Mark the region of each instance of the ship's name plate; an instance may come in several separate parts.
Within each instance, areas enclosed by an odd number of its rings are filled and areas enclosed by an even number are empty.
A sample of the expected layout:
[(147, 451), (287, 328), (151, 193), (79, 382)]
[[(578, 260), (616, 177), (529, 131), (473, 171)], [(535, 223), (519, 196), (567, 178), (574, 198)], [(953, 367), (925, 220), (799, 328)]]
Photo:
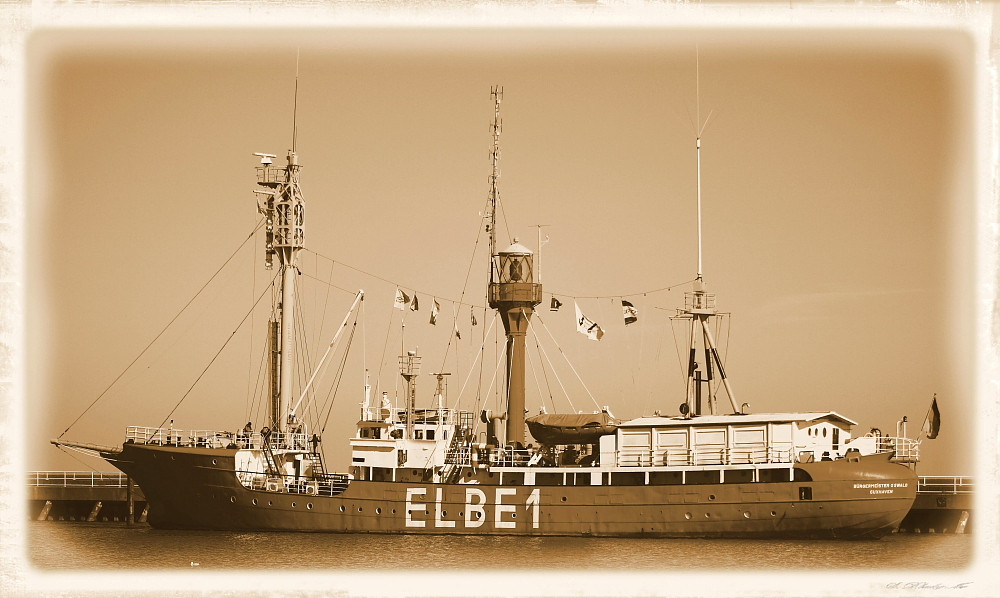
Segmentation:
[[(427, 527), (431, 523), (436, 528), (453, 528), (460, 524), (467, 528), (477, 528), (483, 526), (490, 518), (491, 510), (493, 527), (497, 529), (514, 529), (529, 525), (534, 529), (539, 528), (540, 490), (536, 487), (524, 499), (522, 511), (516, 497), (518, 491), (514, 488), (495, 487), (490, 494), (478, 488), (465, 487), (464, 506), (458, 519), (448, 517), (446, 508), (451, 505), (459, 507), (455, 502), (443, 503), (444, 488), (434, 488), (433, 520), (430, 519), (430, 509), (425, 501), (429, 498), (427, 488), (406, 488), (405, 527)], [(523, 513), (524, 517), (518, 518), (519, 511)]]
[(906, 482), (894, 482), (892, 483), (855, 483), (852, 488), (859, 489), (869, 489), (869, 494), (893, 494), (895, 488), (906, 488), (910, 485)]

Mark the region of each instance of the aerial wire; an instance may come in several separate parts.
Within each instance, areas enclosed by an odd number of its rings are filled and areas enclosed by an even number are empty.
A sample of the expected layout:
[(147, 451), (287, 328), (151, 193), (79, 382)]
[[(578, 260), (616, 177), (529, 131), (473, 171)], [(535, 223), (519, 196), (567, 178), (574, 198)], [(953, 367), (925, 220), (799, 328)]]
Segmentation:
[(263, 224), (263, 217), (251, 232), (236, 249), (202, 286), (196, 293), (128, 365), (90, 404), (57, 438), (61, 438), (113, 387), (152, 346), (180, 316), (201, 294), (205, 289), (237, 254), (241, 251), (243, 247), (255, 234)]

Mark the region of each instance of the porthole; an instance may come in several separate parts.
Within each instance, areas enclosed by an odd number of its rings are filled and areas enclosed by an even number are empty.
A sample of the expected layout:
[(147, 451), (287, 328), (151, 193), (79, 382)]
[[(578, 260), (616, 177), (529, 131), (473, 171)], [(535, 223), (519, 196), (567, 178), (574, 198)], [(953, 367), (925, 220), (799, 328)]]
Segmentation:
[(339, 508), (340, 512), (345, 512), (345, 508), (342, 504)]
[(171, 460), (176, 460), (176, 457), (173, 455), (170, 456)]
[(447, 516), (447, 511), (445, 510), (441, 512), (441, 516), (443, 517)]
[(307, 509), (311, 510), (312, 508), (313, 510), (313, 503), (307, 503)]
[(463, 517), (465, 512), (461, 511), (460, 510), (459, 517)]
[(425, 516), (429, 516), (430, 514), (429, 510), (425, 510)]
[(397, 510), (396, 512), (396, 509), (392, 509), (391, 512), (392, 514), (396, 514)]
[(711, 518), (711, 514), (709, 513), (705, 513), (705, 517), (706, 519)]
[(212, 459), (212, 464), (215, 465), (217, 464), (217, 460), (216, 459)]
[(511, 513), (511, 517), (516, 519), (517, 515), (517, 513)]
[(825, 428), (824, 427), (822, 431), (823, 437), (826, 437), (827, 435), (827, 429)]
[(381, 514), (382, 511), (380, 507), (377, 507), (375, 511), (377, 515), (378, 514)]
[(363, 511), (363, 508), (359, 506), (358, 509), (358, 511), (359, 513)]
[(770, 513), (771, 516), (773, 517), (777, 515), (776, 511), (773, 511), (773, 509)]
[(749, 512), (743, 512), (743, 516), (744, 518), (749, 519), (751, 516)]
[(708, 497), (708, 498), (710, 501), (714, 501), (716, 498), (717, 497), (713, 494), (710, 494)]
[(273, 503), (270, 499), (268, 502), (268, 506), (272, 506), (273, 504)]
[(685, 518), (685, 519), (689, 520), (692, 518), (692, 514), (690, 512), (686, 512), (684, 516)]
[(252, 499), (252, 504), (256, 506), (258, 503), (257, 499)]
[(230, 497), (230, 502), (233, 503), (237, 502), (236, 501), (235, 495)]
[(562, 498), (561, 496), (561, 501), (564, 502), (568, 501), (567, 500), (567, 497), (563, 496)]
[(292, 508), (296, 508), (297, 504), (296, 502), (292, 502), (291, 505)]

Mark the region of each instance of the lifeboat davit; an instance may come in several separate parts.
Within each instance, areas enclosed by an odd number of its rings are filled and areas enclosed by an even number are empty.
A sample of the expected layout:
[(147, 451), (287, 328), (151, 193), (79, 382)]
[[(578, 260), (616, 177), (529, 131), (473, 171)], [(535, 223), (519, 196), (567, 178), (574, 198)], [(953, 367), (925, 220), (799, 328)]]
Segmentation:
[(592, 444), (597, 442), (600, 436), (614, 433), (620, 421), (605, 412), (584, 414), (541, 414), (527, 418), (525, 421), (532, 436), (539, 442), (546, 445), (567, 444)]

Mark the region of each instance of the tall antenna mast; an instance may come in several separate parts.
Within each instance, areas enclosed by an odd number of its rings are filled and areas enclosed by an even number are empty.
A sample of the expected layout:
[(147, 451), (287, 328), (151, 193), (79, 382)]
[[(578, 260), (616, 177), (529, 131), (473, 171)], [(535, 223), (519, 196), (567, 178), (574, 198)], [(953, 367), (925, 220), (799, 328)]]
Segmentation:
[(495, 113), (493, 121), (491, 125), (493, 145), (490, 153), (492, 166), (490, 178), (490, 202), (488, 231), (490, 235), (490, 282), (495, 281), (494, 274), (493, 258), (496, 254), (496, 215), (497, 203), (499, 198), (498, 181), (500, 177), (499, 163), (500, 157), (500, 144), (499, 139), (502, 128), (502, 121), (500, 115), (500, 105), (503, 95), (503, 88), (499, 86), (491, 86), (491, 97), (494, 101)]
[(536, 260), (535, 262), (536, 282), (541, 283), (542, 279), (541, 274), (541, 250), (543, 245), (550, 241), (547, 234), (544, 240), (541, 237), (541, 228), (551, 225), (545, 224), (532, 225), (537, 228), (537, 237)]
[(702, 196), (701, 173), (701, 137), (712, 115), (711, 111), (703, 124), (700, 117), (700, 52), (696, 45), (696, 117), (697, 121), (696, 146), (697, 172), (697, 224), (698, 256), (697, 273), (696, 280), (702, 281), (703, 271), (702, 232)]
[(291, 152), (292, 150), (293, 154), (296, 150), (297, 138), (297, 98), (299, 78), (299, 69), (300, 51), (297, 49), (296, 66), (296, 71), (294, 91), (293, 110), (293, 135)]
[(701, 161), (700, 156), (702, 125), (700, 117), (700, 52), (696, 45), (696, 116), (698, 129), (696, 137), (697, 179), (697, 229), (698, 249), (697, 280), (701, 282), (703, 273), (702, 250), (702, 220), (701, 197)]

